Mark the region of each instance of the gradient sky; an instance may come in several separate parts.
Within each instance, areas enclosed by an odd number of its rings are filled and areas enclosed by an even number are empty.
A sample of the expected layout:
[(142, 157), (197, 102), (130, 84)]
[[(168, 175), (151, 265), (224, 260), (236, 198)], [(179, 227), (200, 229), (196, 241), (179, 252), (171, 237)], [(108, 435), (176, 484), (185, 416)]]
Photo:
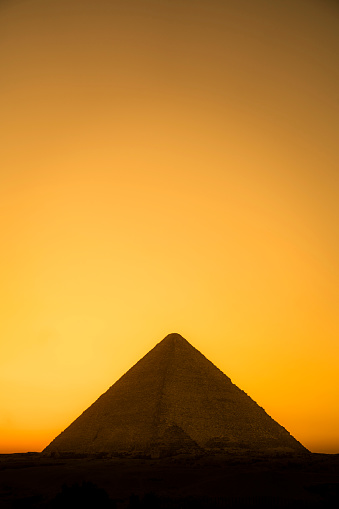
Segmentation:
[(0, 187), (0, 452), (42, 450), (49, 442), (154, 345), (170, 332), (181, 333), (311, 451), (339, 453), (339, 318), (338, 314), (339, 252), (339, 167), (338, 144), (339, 122), (339, 3), (325, 0), (0, 0), (0, 100), (1, 122)]

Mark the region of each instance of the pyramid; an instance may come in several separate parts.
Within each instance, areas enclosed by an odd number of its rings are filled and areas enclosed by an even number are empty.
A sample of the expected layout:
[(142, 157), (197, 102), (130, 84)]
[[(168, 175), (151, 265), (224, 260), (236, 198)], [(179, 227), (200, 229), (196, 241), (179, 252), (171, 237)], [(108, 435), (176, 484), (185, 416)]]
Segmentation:
[(306, 449), (244, 392), (232, 383), (230, 379), (180, 335), (175, 333), (167, 336), (150, 351), (88, 408), (67, 428), (50, 443), (43, 452), (50, 455), (61, 454), (92, 454), (105, 453), (118, 456), (159, 457), (180, 454), (199, 454), (203, 452), (223, 452), (236, 453), (248, 451), (265, 452), (305, 452)]

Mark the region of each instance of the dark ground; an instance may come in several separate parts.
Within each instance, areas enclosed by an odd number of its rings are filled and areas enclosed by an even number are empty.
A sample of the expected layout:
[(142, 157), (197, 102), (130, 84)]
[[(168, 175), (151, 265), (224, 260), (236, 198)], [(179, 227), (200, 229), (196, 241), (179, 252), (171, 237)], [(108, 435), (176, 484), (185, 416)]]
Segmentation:
[(339, 508), (339, 455), (311, 454), (297, 457), (231, 456), (203, 456), (199, 458), (177, 457), (159, 459), (87, 458), (49, 458), (36, 453), (0, 455), (0, 509), (17, 508), (75, 508), (79, 507), (129, 509), (171, 509), (230, 508), (253, 507), (292, 508), (296, 507)]

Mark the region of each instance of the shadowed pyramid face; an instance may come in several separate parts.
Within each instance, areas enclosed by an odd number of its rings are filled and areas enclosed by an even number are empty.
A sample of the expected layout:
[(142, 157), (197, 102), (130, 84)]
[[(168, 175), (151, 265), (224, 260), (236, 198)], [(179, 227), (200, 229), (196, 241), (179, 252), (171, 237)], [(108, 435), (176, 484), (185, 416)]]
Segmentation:
[(203, 451), (225, 451), (232, 452), (248, 450), (262, 452), (302, 452), (307, 450), (215, 366), (179, 334), (169, 334), (80, 416), (45, 449), (44, 453), (101, 453), (152, 456), (162, 456), (183, 453), (197, 454)]

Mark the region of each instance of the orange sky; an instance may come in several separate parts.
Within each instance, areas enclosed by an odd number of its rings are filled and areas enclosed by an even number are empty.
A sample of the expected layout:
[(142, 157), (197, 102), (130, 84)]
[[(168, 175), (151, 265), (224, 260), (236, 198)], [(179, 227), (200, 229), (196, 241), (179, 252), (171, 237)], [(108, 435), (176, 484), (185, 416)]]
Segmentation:
[(338, 191), (339, 73), (339, 7), (331, 0), (17, 0), (0, 2), (0, 99), (2, 148), (0, 154), (0, 452), (40, 450), (166, 334), (177, 331), (203, 353), (311, 451), (339, 453), (339, 340), (338, 295), (339, 265)]

